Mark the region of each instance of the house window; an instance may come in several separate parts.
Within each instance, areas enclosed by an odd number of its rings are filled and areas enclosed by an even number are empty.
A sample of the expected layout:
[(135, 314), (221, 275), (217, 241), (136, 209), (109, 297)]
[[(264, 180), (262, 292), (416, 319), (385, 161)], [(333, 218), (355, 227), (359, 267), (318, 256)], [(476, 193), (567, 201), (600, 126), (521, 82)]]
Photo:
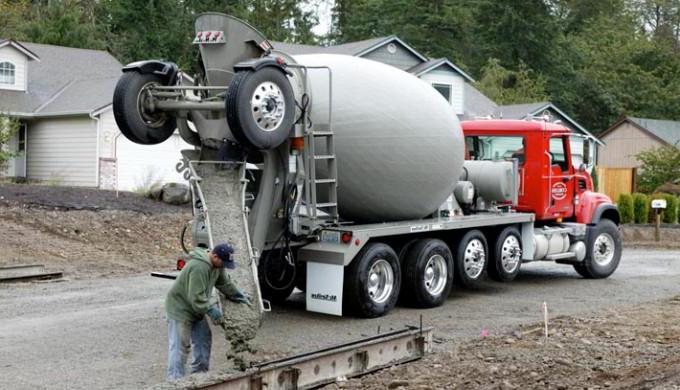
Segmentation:
[(10, 62), (0, 62), (0, 84), (4, 84), (13, 85), (15, 84), (15, 65)]
[(451, 102), (452, 86), (449, 84), (440, 84), (436, 83), (431, 85), (449, 102)]

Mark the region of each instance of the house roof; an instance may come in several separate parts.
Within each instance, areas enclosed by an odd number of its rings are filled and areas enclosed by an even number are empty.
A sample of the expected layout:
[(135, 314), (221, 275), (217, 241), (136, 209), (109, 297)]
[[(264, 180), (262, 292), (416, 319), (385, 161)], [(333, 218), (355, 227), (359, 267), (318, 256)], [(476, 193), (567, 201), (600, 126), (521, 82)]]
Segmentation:
[(74, 48), (21, 42), (22, 46), (39, 57), (41, 61), (28, 61), (27, 80), (27, 91), (0, 90), (0, 110), (16, 116), (27, 117), (88, 114), (101, 107), (111, 103), (115, 83), (120, 74), (122, 65), (106, 51)]
[(7, 46), (10, 46), (21, 52), (29, 58), (29, 60), (35, 60), (39, 61), (40, 60), (37, 54), (34, 53), (30, 50), (20, 43), (11, 39), (5, 40), (0, 40), (0, 48)]
[(454, 64), (445, 58), (440, 58), (438, 59), (431, 59), (425, 62), (419, 64), (407, 70), (408, 72), (413, 74), (416, 76), (420, 76), (428, 72), (436, 69), (442, 66), (448, 67), (458, 73), (470, 82), (474, 82), (474, 79)]
[(670, 145), (680, 145), (680, 122), (678, 121), (651, 119), (647, 118), (629, 117), (624, 117), (615, 123), (608, 129), (600, 135), (603, 137), (617, 129), (622, 123), (627, 122), (632, 124), (644, 132), (664, 143)]

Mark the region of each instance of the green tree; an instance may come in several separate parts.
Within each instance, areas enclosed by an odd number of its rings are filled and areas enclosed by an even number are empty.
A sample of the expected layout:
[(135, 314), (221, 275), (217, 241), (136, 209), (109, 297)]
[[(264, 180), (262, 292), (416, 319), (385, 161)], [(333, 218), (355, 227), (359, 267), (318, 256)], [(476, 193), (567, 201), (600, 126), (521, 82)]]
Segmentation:
[(676, 146), (667, 145), (661, 147), (642, 151), (635, 156), (641, 163), (638, 184), (641, 191), (649, 193), (665, 183), (680, 179), (680, 149)]
[(20, 124), (16, 119), (0, 113), (0, 170), (4, 169), (10, 159), (16, 157), (18, 153), (10, 151), (8, 147), (9, 143), (19, 130)]
[(546, 86), (547, 80), (541, 75), (536, 74), (521, 62), (517, 71), (508, 70), (500, 64), (500, 60), (492, 58), (482, 70), (482, 78), (476, 83), (476, 87), (486, 95), (499, 104), (512, 104), (534, 102), (547, 100)]
[[(27, 14), (27, 18), (20, 29), (22, 38), (31, 42), (92, 49), (106, 49), (106, 34), (104, 26), (97, 23), (94, 14), (96, 5), (89, 1), (63, 0), (50, 2), (46, 5), (33, 5)], [(84, 12), (83, 4), (92, 14), (88, 15)]]

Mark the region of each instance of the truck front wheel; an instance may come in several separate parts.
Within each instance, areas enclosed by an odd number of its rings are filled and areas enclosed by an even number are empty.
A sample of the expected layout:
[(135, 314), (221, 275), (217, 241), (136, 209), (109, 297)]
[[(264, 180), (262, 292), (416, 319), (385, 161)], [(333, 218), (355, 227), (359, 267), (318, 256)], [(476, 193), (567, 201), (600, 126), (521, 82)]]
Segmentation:
[(579, 274), (585, 278), (596, 279), (609, 277), (615, 271), (619, 264), (622, 252), (622, 241), (621, 234), (616, 224), (612, 221), (608, 219), (602, 219), (597, 225), (588, 228), (588, 232), (586, 241), (587, 249), (586, 256), (583, 262), (574, 264), (574, 268)]
[(451, 252), (448, 247), (443, 241), (436, 239), (421, 239), (409, 248), (405, 255), (404, 264), (403, 285), (401, 295), (403, 302), (419, 308), (429, 308), (439, 306), (448, 298), (453, 282), (453, 260)]
[(479, 286), (486, 276), (486, 272), (488, 256), (488, 248), (486, 239), (483, 233), (478, 230), (470, 230), (459, 240), (456, 252), (455, 265), (455, 279), (459, 285), (469, 288), (475, 288)]
[(345, 310), (367, 318), (379, 317), (390, 311), (395, 305), (399, 295), (401, 280), (401, 272), (397, 255), (391, 247), (383, 243), (370, 243), (364, 247), (348, 267), (344, 279), (344, 296), (343, 303)]

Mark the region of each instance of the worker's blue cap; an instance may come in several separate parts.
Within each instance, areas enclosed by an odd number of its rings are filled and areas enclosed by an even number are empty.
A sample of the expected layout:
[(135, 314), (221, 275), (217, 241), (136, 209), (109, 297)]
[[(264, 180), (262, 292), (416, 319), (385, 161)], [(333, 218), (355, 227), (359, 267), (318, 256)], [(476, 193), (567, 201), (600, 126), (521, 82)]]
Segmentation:
[(213, 248), (212, 252), (216, 255), (222, 260), (224, 268), (233, 269), (236, 267), (235, 260), (234, 262), (233, 256), (234, 250), (232, 246), (226, 243), (217, 245)]

